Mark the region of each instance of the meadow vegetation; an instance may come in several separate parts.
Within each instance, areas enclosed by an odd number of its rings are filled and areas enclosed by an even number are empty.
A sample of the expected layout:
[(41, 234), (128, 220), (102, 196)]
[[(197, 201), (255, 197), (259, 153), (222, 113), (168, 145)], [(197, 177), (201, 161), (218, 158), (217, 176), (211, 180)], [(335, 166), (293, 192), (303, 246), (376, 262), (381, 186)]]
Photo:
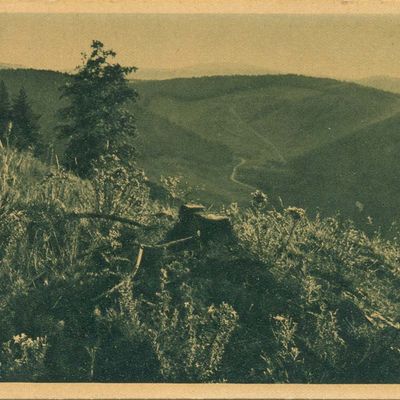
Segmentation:
[[(176, 222), (177, 204), (171, 207), (174, 191), (166, 203), (152, 198), (144, 174), (121, 166), (117, 157), (98, 161), (92, 180), (82, 180), (61, 168), (45, 166), (30, 154), (4, 148), (0, 151), (1, 180), (0, 209), (1, 300), (0, 305), (1, 379), (7, 381), (236, 382), (358, 382), (398, 382), (400, 323), (399, 319), (400, 249), (398, 240), (388, 241), (377, 235), (368, 236), (340, 218), (310, 218), (297, 208), (271, 209), (265, 195), (255, 193), (250, 207), (243, 209), (234, 204), (221, 210), (233, 223), (234, 239), (203, 243), (200, 239), (178, 248), (157, 248)], [(137, 222), (139, 226), (111, 220), (79, 217), (88, 213), (119, 216)], [(144, 245), (144, 257), (139, 269), (135, 269), (139, 249)]]
[[(254, 190), (244, 206), (234, 203), (214, 207), (214, 211), (229, 219), (232, 229), (227, 237), (209, 236), (199, 230), (189, 237), (179, 237), (179, 207), (194, 195), (177, 177), (163, 176), (155, 186), (133, 160), (127, 161), (120, 150), (127, 136), (121, 135), (116, 146), (105, 141), (84, 171), (70, 164), (71, 158), (46, 162), (39, 160), (30, 149), (22, 150), (2, 144), (0, 154), (0, 375), (1, 381), (186, 382), (319, 383), (399, 383), (400, 353), (400, 244), (395, 224), (390, 240), (375, 232), (366, 234), (340, 215), (324, 217), (293, 206), (276, 205), (261, 190)], [(103, 140), (113, 129), (100, 123), (96, 130)], [(126, 109), (120, 109), (122, 118), (126, 118)]]

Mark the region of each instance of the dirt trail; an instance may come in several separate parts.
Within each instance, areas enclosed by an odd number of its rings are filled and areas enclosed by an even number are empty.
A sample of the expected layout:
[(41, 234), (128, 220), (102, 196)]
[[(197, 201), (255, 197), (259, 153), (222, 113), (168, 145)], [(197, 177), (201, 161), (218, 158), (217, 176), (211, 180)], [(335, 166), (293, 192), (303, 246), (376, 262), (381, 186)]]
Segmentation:
[[(260, 134), (243, 120), (234, 108), (235, 107), (230, 107), (229, 110), (239, 125), (245, 126), (246, 130), (250, 130), (253, 135), (257, 137), (268, 149), (273, 151), (277, 156), (280, 162), (286, 164), (287, 162), (277, 147), (270, 141), (265, 137)], [(247, 160), (239, 156), (239, 163), (234, 166), (232, 172), (230, 176), (231, 181), (248, 189), (257, 190), (257, 188), (253, 186), (240, 181), (236, 177), (238, 169), (245, 164)]]
[(232, 172), (230, 176), (230, 180), (235, 183), (242, 186), (252, 190), (257, 190), (257, 188), (251, 185), (244, 183), (240, 181), (236, 178), (238, 168), (239, 168), (244, 165), (247, 161), (243, 158), (239, 158), (239, 163), (234, 166)]

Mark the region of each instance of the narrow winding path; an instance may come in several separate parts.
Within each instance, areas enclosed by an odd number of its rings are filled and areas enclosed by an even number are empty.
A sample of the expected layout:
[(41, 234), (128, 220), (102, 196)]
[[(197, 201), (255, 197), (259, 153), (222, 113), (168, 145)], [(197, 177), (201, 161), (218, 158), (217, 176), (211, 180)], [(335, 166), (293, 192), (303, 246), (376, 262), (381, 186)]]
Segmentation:
[[(267, 147), (269, 151), (273, 151), (279, 160), (282, 164), (286, 164), (287, 162), (277, 147), (269, 140), (265, 137), (259, 133), (242, 119), (235, 109), (231, 106), (229, 110), (231, 114), (236, 120), (239, 126), (243, 126), (246, 130), (250, 130), (253, 135)], [(239, 156), (239, 163), (234, 166), (232, 172), (230, 176), (231, 181), (248, 189), (257, 190), (255, 186), (250, 185), (240, 181), (236, 178), (238, 169), (245, 164), (247, 160)]]
[(232, 172), (230, 176), (230, 180), (235, 183), (244, 187), (248, 189), (255, 190), (257, 190), (257, 188), (253, 186), (240, 181), (236, 178), (238, 168), (239, 168), (244, 165), (247, 161), (243, 158), (240, 157), (239, 159), (239, 163), (234, 166)]

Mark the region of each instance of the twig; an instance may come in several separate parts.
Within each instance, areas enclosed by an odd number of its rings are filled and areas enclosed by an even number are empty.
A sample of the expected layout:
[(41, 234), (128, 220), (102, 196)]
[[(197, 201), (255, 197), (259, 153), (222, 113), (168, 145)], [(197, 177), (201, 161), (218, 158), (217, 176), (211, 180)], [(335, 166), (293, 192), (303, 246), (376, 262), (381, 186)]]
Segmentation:
[(141, 244), (139, 247), (139, 251), (137, 257), (136, 262), (133, 269), (132, 274), (132, 278), (134, 278), (136, 274), (137, 273), (141, 263), (143, 257), (144, 249), (144, 248)]

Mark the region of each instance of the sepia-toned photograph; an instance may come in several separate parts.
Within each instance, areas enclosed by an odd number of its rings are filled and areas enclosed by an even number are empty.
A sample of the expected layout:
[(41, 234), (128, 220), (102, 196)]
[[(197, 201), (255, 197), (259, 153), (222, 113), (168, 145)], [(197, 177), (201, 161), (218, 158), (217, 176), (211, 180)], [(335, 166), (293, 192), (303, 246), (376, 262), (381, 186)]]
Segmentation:
[(383, 2), (323, 2), (231, 1), (105, 1), (17, 2), (0, 2), (0, 383), (29, 383), (400, 384), (400, 3), (394, 1), (379, 9)]

